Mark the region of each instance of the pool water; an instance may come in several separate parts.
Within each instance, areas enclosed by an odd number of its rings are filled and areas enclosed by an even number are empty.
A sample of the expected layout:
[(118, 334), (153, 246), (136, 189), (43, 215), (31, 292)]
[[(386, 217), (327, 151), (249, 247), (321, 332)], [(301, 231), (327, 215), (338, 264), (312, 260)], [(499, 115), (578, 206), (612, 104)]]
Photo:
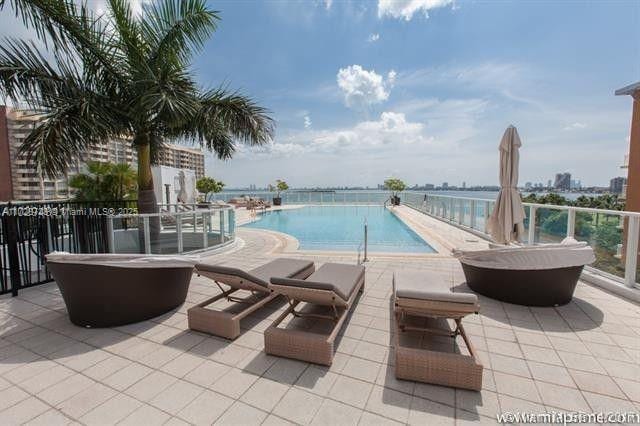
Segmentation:
[(334, 250), (357, 251), (363, 240), (365, 219), (368, 225), (368, 250), (374, 252), (398, 252), (435, 253), (434, 249), (390, 211), (381, 206), (307, 206), (302, 208), (268, 211), (260, 215), (258, 220), (242, 226), (278, 231), (291, 235), (299, 241), (300, 249), (307, 250)]

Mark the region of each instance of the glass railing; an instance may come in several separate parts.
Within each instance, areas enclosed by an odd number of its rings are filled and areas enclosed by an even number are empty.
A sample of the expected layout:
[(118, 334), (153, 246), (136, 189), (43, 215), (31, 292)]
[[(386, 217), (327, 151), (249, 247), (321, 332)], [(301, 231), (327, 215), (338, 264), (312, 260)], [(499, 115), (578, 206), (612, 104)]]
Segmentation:
[[(605, 276), (631, 287), (637, 285), (640, 270), (638, 262), (638, 244), (640, 236), (640, 213), (584, 208), (579, 207), (524, 203), (526, 217), (524, 222), (525, 232), (522, 243), (529, 244), (558, 243), (569, 235), (580, 241), (586, 241), (594, 249), (596, 260), (590, 269), (601, 273)], [(487, 220), (496, 202), (488, 200), (409, 192), (403, 194), (404, 204), (424, 213), (438, 218), (488, 238)]]
[(159, 213), (147, 214), (109, 216), (107, 220), (107, 235), (109, 252), (114, 253), (173, 254), (191, 253), (221, 247), (230, 243), (235, 240), (235, 212), (232, 206), (211, 206), (207, 208), (198, 208), (194, 206), (181, 205), (177, 208), (162, 209)]
[[(389, 199), (389, 191), (293, 191), (289, 190), (280, 194), (283, 204), (376, 204), (382, 204)], [(226, 202), (247, 197), (256, 198), (260, 198), (270, 203), (277, 193), (264, 191), (251, 191), (239, 192), (223, 192), (214, 194), (209, 198), (213, 201), (219, 201)]]

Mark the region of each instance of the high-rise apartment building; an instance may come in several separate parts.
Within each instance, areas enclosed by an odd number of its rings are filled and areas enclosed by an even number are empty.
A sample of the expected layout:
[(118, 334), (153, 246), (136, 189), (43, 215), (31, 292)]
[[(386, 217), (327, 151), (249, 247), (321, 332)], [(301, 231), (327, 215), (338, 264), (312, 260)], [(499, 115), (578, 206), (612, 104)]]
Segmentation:
[[(94, 161), (130, 164), (134, 169), (137, 164), (137, 156), (129, 138), (113, 139), (97, 145), (78, 155), (77, 159), (69, 168), (64, 175), (53, 179), (48, 177), (18, 152), (24, 140), (43, 118), (32, 112), (0, 106), (0, 201), (14, 200), (19, 201), (50, 200), (69, 198), (68, 177), (81, 172), (86, 161)], [(179, 168), (194, 170), (197, 178), (204, 176), (204, 155), (202, 150), (167, 144), (158, 164)]]
[(622, 194), (626, 185), (627, 181), (628, 180), (624, 177), (615, 177), (610, 180), (610, 184), (609, 191), (614, 194), (618, 194), (618, 195)]
[(161, 165), (173, 167), (181, 169), (189, 169), (194, 171), (197, 179), (203, 178), (205, 173), (204, 158), (204, 153), (200, 149), (168, 144), (161, 154), (159, 164)]
[(571, 188), (571, 174), (569, 173), (558, 173), (555, 177), (554, 187), (555, 189), (566, 190), (570, 190)]

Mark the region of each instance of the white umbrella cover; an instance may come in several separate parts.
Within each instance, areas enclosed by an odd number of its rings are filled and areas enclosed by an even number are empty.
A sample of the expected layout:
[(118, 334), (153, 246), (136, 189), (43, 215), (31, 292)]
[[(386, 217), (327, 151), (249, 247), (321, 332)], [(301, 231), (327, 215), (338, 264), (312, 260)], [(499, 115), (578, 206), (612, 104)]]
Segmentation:
[(519, 170), (519, 149), (522, 144), (516, 128), (510, 125), (505, 131), (499, 147), (500, 155), (500, 190), (492, 213), (488, 220), (488, 231), (497, 243), (507, 244), (513, 241), (519, 241), (524, 233), (524, 223), (525, 214), (520, 195), (517, 189)]

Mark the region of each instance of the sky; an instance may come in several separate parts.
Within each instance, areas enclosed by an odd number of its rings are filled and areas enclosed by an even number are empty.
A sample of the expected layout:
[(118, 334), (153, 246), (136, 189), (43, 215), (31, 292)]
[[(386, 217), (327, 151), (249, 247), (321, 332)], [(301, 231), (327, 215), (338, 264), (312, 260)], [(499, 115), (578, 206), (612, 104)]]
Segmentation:
[[(498, 185), (498, 144), (507, 125), (516, 125), (522, 141), (520, 182), (546, 182), (558, 172), (569, 172), (584, 185), (608, 185), (610, 178), (627, 174), (619, 168), (628, 149), (632, 98), (614, 95), (614, 90), (640, 80), (640, 1), (454, 1), (450, 0), (292, 1), (211, 1), (211, 7), (221, 13), (219, 28), (193, 63), (193, 71), (204, 88), (224, 85), (250, 96), (270, 111), (277, 124), (273, 143), (259, 148), (240, 147), (232, 160), (222, 161), (206, 155), (206, 174), (225, 182), (228, 187), (264, 186), (278, 179), (285, 179), (291, 187), (353, 186), (375, 186), (392, 175), (412, 184)], [(16, 30), (9, 25), (0, 25), (0, 36)]]

